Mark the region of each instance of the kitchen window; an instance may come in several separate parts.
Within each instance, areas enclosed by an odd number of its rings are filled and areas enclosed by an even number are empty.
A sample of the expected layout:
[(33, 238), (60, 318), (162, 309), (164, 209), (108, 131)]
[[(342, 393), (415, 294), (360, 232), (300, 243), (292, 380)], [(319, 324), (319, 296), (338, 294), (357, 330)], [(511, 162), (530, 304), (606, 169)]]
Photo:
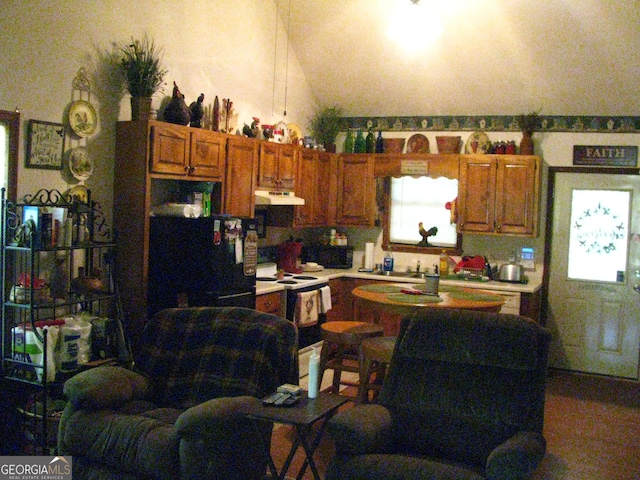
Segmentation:
[(414, 251), (422, 253), (438, 253), (444, 248), (452, 252), (458, 250), (460, 245), (460, 237), (456, 231), (455, 216), (455, 204), (458, 193), (458, 180), (441, 177), (437, 178), (404, 176), (399, 178), (391, 177), (384, 179), (385, 212), (384, 231), (385, 247), (398, 251)]

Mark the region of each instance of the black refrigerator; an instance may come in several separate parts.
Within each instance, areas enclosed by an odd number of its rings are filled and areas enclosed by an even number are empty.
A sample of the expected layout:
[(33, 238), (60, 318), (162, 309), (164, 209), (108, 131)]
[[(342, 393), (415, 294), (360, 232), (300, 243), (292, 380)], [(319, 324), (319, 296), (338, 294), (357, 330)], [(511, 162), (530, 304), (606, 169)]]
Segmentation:
[(257, 256), (257, 235), (255, 219), (226, 216), (217, 216), (193, 218), (162, 216), (155, 216), (150, 218), (149, 268), (147, 293), (149, 316), (165, 308), (197, 306), (239, 306), (255, 308), (255, 295)]

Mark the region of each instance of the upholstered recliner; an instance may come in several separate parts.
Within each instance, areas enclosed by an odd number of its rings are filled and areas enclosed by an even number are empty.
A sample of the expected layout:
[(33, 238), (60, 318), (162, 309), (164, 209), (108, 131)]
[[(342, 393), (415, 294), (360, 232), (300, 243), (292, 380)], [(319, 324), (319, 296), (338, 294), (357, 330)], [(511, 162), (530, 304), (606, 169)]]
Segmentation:
[(256, 423), (246, 418), (245, 413), (259, 403), (259, 398), (273, 391), (282, 383), (298, 383), (297, 330), (293, 323), (279, 317), (240, 307), (206, 308), (171, 309), (158, 312), (145, 327), (138, 350), (134, 353), (136, 360), (134, 370), (113, 366), (96, 368), (82, 372), (66, 382), (64, 388), (68, 401), (60, 422), (58, 444), (60, 455), (73, 455), (73, 475), (74, 479), (248, 479), (262, 478), (266, 471), (268, 456), (264, 446), (270, 444), (272, 425), (266, 422)]
[(542, 434), (548, 345), (550, 337), (546, 329), (521, 316), (459, 310), (426, 309), (418, 314), (404, 318), (389, 368), (379, 398), (379, 404), (361, 405), (341, 412), (331, 419), (328, 429), (335, 443), (336, 453), (328, 469), (326, 480), (379, 479), (497, 479), (512, 480), (526, 478), (532, 474), (545, 454), (547, 444)]

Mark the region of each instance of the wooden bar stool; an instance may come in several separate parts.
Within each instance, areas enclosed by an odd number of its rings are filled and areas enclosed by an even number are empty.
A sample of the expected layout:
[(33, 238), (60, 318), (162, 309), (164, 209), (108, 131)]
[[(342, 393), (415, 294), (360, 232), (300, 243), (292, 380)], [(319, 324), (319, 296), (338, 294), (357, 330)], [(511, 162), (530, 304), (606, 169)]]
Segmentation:
[[(382, 386), (388, 365), (391, 361), (392, 356), (395, 346), (397, 337), (393, 336), (386, 336), (384, 337), (368, 338), (362, 341), (360, 347), (360, 370), (359, 377), (360, 379), (357, 398), (358, 403), (365, 403), (369, 401), (369, 391), (373, 389), (373, 394), (372, 401), (375, 402)], [(372, 383), (371, 378), (375, 372), (375, 378)]]
[(321, 334), (323, 342), (321, 353), (319, 375), (318, 374), (319, 390), (322, 383), (324, 371), (328, 369), (334, 369), (331, 391), (337, 394), (341, 383), (355, 386), (355, 383), (341, 382), (341, 373), (344, 371), (356, 373), (360, 373), (359, 356), (359, 347), (363, 340), (373, 337), (382, 337), (384, 327), (370, 323), (355, 321), (332, 321), (321, 324)]

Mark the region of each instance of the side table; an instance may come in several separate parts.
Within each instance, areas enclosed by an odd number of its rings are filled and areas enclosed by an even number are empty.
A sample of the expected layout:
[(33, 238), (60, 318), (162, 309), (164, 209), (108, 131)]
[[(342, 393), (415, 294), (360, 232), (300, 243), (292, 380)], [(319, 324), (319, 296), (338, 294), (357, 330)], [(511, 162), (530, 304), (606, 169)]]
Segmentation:
[[(287, 472), (292, 462), (297, 449), (302, 446), (305, 453), (305, 460), (296, 478), (300, 480), (309, 466), (315, 479), (321, 480), (315, 463), (313, 459), (313, 455), (321, 440), (327, 421), (334, 415), (338, 408), (350, 400), (346, 397), (322, 392), (314, 399), (309, 399), (305, 390), (296, 404), (288, 407), (278, 407), (261, 405), (247, 414), (250, 418), (277, 423), (285, 424), (294, 426), (296, 433), (294, 442), (279, 475), (277, 469), (269, 451), (269, 468), (272, 478), (284, 480)], [(313, 439), (312, 427), (317, 421), (322, 421)], [(264, 447), (269, 450), (269, 443)]]

